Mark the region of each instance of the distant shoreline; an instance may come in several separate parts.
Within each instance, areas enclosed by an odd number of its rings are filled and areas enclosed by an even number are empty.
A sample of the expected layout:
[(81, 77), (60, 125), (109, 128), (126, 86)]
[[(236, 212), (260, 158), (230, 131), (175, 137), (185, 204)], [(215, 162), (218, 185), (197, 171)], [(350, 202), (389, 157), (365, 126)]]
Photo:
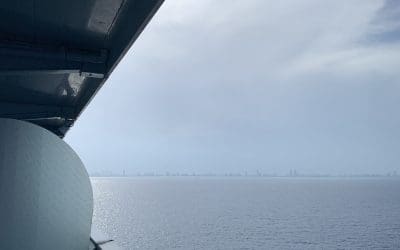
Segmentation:
[(280, 176), (276, 175), (277, 176), (264, 176), (250, 175), (246, 176), (234, 175), (124, 175), (126, 176), (120, 175), (90, 175), (89, 178), (213, 178), (236, 179), (275, 179), (273, 178), (280, 179), (339, 179), (337, 178), (344, 179), (364, 179), (368, 178), (369, 179), (399, 179), (400, 181), (400, 176), (376, 175), (313, 175), (291, 176), (283, 176), (285, 175)]

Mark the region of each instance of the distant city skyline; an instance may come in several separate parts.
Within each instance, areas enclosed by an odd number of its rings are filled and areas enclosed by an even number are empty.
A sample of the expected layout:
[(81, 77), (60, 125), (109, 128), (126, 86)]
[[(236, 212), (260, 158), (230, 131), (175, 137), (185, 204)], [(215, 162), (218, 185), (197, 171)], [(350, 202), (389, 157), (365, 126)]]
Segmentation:
[(232, 173), (255, 172), (283, 174), (294, 168), (299, 173), (328, 173), (333, 175), (372, 174), (383, 174), (395, 171), (400, 172), (400, 69), (400, 4), (392, 0), (369, 0), (327, 1), (313, 0), (291, 1), (270, 1), (252, 0), (246, 1), (176, 0), (166, 1), (117, 68), (68, 133), (65, 140), (79, 153), (90, 174), (106, 171), (129, 174), (150, 172), (159, 173), (173, 172), (188, 173)]
[(190, 172), (192, 173), (182, 172), (173, 172), (167, 171), (164, 173), (148, 171), (146, 172), (126, 173), (124, 169), (121, 174), (114, 172), (111, 170), (104, 170), (99, 172), (91, 173), (91, 177), (196, 177), (194, 176), (201, 177), (400, 177), (397, 172), (398, 171), (393, 171), (385, 173), (374, 173), (352, 174), (340, 174), (318, 173), (300, 173), (295, 169), (291, 169), (286, 173), (264, 173), (260, 171), (252, 172), (245, 171), (241, 172), (211, 173), (213, 172), (206, 173)]

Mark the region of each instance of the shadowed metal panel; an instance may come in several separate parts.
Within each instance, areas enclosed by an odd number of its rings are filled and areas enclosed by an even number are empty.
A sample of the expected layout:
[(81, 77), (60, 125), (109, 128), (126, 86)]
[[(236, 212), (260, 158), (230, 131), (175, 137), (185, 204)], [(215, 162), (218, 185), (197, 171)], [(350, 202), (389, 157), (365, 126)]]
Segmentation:
[[(15, 1), (5, 1), (0, 6), (0, 106), (4, 106), (0, 113), (0, 117), (25, 120), (39, 125), (51, 131), (62, 138), (83, 110), (106, 80), (160, 6), (164, 0), (17, 0)], [(30, 107), (39, 105), (51, 108), (42, 112), (41, 118), (36, 112), (29, 116)], [(52, 114), (57, 105), (59, 110), (68, 110), (67, 114), (59, 111), (56, 117)], [(24, 105), (29, 108), (21, 113), (20, 106)], [(11, 108), (18, 107), (18, 111)]]
[(93, 206), (92, 190), (89, 178), (82, 162), (73, 150), (62, 140), (50, 132), (38, 126), (26, 122), (9, 119), (0, 119), (0, 248), (9, 250), (22, 249), (38, 250), (55, 249), (67, 250), (76, 249), (88, 250), (90, 234)]

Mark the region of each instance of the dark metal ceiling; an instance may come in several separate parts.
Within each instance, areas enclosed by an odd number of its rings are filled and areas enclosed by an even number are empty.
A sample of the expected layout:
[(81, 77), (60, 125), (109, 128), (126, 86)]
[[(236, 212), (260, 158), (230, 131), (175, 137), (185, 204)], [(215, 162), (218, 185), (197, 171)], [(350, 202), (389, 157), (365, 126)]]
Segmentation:
[(160, 6), (164, 0), (17, 0), (3, 2), (0, 6), (0, 117), (20, 119), (35, 123), (63, 137), (96, 92), (102, 85)]

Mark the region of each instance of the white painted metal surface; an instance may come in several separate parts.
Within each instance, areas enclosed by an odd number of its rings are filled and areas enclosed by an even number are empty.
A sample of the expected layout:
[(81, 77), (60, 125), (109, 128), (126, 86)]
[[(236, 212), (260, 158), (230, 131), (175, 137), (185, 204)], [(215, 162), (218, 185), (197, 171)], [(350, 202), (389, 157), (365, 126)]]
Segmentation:
[(8, 119), (0, 119), (0, 249), (15, 250), (24, 249), (37, 250), (56, 249), (60, 250), (89, 249), (89, 244), (93, 206), (92, 190), (88, 175), (81, 161), (74, 151), (62, 140), (52, 133), (38, 126), (25, 122)]

